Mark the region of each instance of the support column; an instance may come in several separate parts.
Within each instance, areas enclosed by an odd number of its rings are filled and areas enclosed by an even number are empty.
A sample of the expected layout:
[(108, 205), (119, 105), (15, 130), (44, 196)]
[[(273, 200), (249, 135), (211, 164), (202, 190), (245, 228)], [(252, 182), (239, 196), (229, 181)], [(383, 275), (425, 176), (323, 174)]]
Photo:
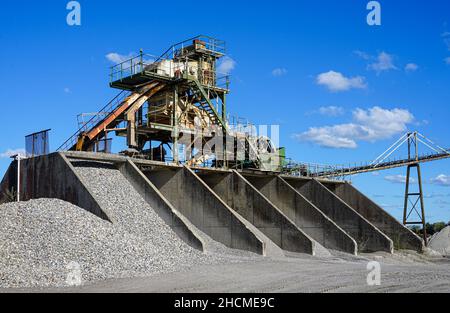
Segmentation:
[(174, 162), (177, 163), (179, 162), (179, 148), (178, 144), (179, 134), (179, 113), (178, 115), (179, 106), (178, 99), (179, 101), (178, 94), (178, 88), (176, 85), (174, 88), (173, 106), (172, 113), (172, 125), (173, 129), (172, 134), (172, 142), (173, 144), (172, 151)]
[[(405, 191), (404, 211), (403, 222), (405, 226), (410, 225), (422, 225), (423, 229), (423, 237), (425, 246), (427, 246), (427, 235), (426, 231), (425, 210), (424, 204), (421, 172), (419, 159), (418, 144), (419, 143), (418, 136), (418, 132), (408, 133), (408, 159), (412, 161), (412, 150), (414, 147), (414, 159), (415, 163), (408, 165), (407, 170), (407, 175)], [(416, 167), (418, 179), (419, 192), (414, 193), (410, 193), (411, 169)], [(413, 210), (418, 214), (419, 220), (410, 222), (408, 221)], [(420, 201), (420, 212), (416, 209)], [(410, 197), (416, 197), (414, 202), (410, 200)], [(409, 203), (413, 204), (409, 211)]]
[[(425, 210), (423, 194), (423, 190), (421, 173), (420, 164), (416, 163), (407, 167), (407, 174), (405, 192), (404, 210), (403, 219), (403, 223), (405, 226), (410, 225), (422, 225), (423, 229), (423, 237), (425, 245), (427, 245), (427, 238), (426, 225)], [(419, 192), (410, 192), (411, 176), (411, 169), (415, 167), (417, 171)], [(419, 219), (416, 221), (409, 221), (413, 211), (416, 212)], [(420, 202), (420, 212), (417, 207)], [(411, 203), (412, 207), (409, 208)], [(411, 202), (411, 198), (413, 199)]]
[(225, 98), (225, 94), (223, 94), (221, 110), (222, 120), (224, 124), (223, 130), (224, 142), (224, 167), (227, 168), (228, 168), (228, 147), (229, 145), (227, 141), (231, 139), (227, 136), (226, 116), (226, 109)]

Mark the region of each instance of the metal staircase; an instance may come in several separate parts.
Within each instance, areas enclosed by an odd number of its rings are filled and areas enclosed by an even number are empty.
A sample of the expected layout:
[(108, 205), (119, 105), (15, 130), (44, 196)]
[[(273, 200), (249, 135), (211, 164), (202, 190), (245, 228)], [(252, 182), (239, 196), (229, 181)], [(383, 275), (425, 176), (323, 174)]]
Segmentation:
[(217, 111), (210, 99), (209, 95), (208, 94), (200, 83), (197, 79), (193, 79), (192, 81), (194, 82), (196, 92), (193, 96), (199, 96), (200, 101), (197, 103), (199, 103), (198, 107), (206, 112), (212, 121), (223, 128), (225, 131), (227, 128), (226, 124), (224, 121)]
[(130, 92), (123, 90), (118, 94), (109, 102), (104, 107), (82, 126), (60, 146), (60, 147), (56, 150), (60, 152), (65, 151), (75, 150), (78, 140), (82, 134), (87, 133), (91, 129), (92, 129), (113, 112), (117, 109), (130, 94)]
[(126, 91), (122, 91), (87, 122), (82, 127), (57, 149), (57, 151), (68, 151), (72, 150), (79, 151), (83, 151), (91, 144), (106, 134), (107, 128), (112, 128), (125, 121), (124, 116), (125, 112), (136, 103), (141, 105), (147, 100), (164, 87), (164, 84), (156, 82), (151, 83), (146, 85), (133, 92)]

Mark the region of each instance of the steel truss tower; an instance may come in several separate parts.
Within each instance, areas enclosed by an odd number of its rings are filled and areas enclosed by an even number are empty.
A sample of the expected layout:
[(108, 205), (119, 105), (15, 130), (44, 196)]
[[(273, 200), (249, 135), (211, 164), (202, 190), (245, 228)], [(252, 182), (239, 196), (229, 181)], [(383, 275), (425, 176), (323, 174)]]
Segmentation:
[[(426, 223), (424, 202), (421, 169), (419, 160), (418, 143), (419, 145), (418, 136), (418, 132), (408, 133), (408, 159), (412, 160), (413, 156), (416, 162), (408, 165), (407, 168), (405, 194), (403, 218), (403, 225), (422, 225), (423, 229), (423, 237), (425, 245), (427, 245), (427, 240)], [(411, 177), (411, 170), (416, 169), (417, 177), (418, 191), (414, 192), (411, 192), (412, 183), (414, 183)], [(414, 211), (415, 213), (417, 219), (411, 219), (411, 216)], [(414, 155), (411, 154), (414, 150)]]

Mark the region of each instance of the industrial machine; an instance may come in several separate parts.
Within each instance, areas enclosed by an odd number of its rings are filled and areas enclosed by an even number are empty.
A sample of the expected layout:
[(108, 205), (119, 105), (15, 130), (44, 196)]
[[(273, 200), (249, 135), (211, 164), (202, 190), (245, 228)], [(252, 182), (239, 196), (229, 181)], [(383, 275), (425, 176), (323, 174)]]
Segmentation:
[(225, 42), (206, 36), (199, 36), (171, 46), (159, 58), (142, 52), (137, 56), (112, 67), (110, 77), (110, 87), (122, 90), (115, 98), (89, 120), (81, 125), (80, 129), (57, 150), (89, 151), (106, 152), (110, 151), (112, 132), (117, 136), (126, 137), (127, 150), (122, 153), (157, 161), (167, 161), (168, 149), (175, 163), (183, 162), (190, 166), (208, 166), (226, 168), (251, 168), (272, 171), (280, 171), (283, 153), (271, 143), (270, 137), (258, 136), (255, 132), (241, 131), (231, 127), (227, 117), (226, 104), (230, 84), (229, 75), (217, 72), (218, 61), (226, 55)]

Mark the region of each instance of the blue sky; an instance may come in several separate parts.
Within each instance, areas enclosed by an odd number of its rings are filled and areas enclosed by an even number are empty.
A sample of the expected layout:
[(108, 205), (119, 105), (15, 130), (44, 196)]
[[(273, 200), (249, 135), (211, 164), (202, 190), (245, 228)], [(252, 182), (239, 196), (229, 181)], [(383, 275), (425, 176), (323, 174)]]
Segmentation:
[[(281, 144), (287, 148), (288, 156), (299, 161), (333, 164), (357, 163), (374, 159), (407, 130), (417, 130), (444, 147), (450, 147), (448, 124), (450, 97), (450, 66), (445, 59), (450, 57), (450, 2), (445, 0), (423, 1), (380, 1), (382, 9), (382, 26), (370, 26), (366, 22), (366, 0), (327, 1), (237, 1), (217, 2), (195, 1), (115, 1), (81, 0), (82, 26), (71, 27), (66, 24), (66, 0), (44, 1), (15, 0), (2, 2), (0, 9), (0, 68), (0, 103), (3, 119), (3, 131), (0, 137), (0, 176), (10, 163), (5, 153), (24, 147), (24, 135), (38, 130), (52, 128), (51, 141), (53, 150), (76, 130), (76, 114), (99, 110), (117, 92), (108, 86), (109, 67), (113, 64), (105, 57), (111, 53), (126, 56), (142, 49), (150, 54), (160, 54), (171, 44), (199, 34), (207, 34), (227, 41), (229, 57), (234, 61), (232, 92), (229, 97), (228, 108), (230, 112), (249, 119), (256, 124), (280, 124)], [(394, 181), (401, 181), (406, 169), (399, 169), (353, 177), (354, 184), (395, 216), (401, 218), (404, 185)], [(450, 221), (450, 160), (423, 165), (427, 215), (430, 221)]]

